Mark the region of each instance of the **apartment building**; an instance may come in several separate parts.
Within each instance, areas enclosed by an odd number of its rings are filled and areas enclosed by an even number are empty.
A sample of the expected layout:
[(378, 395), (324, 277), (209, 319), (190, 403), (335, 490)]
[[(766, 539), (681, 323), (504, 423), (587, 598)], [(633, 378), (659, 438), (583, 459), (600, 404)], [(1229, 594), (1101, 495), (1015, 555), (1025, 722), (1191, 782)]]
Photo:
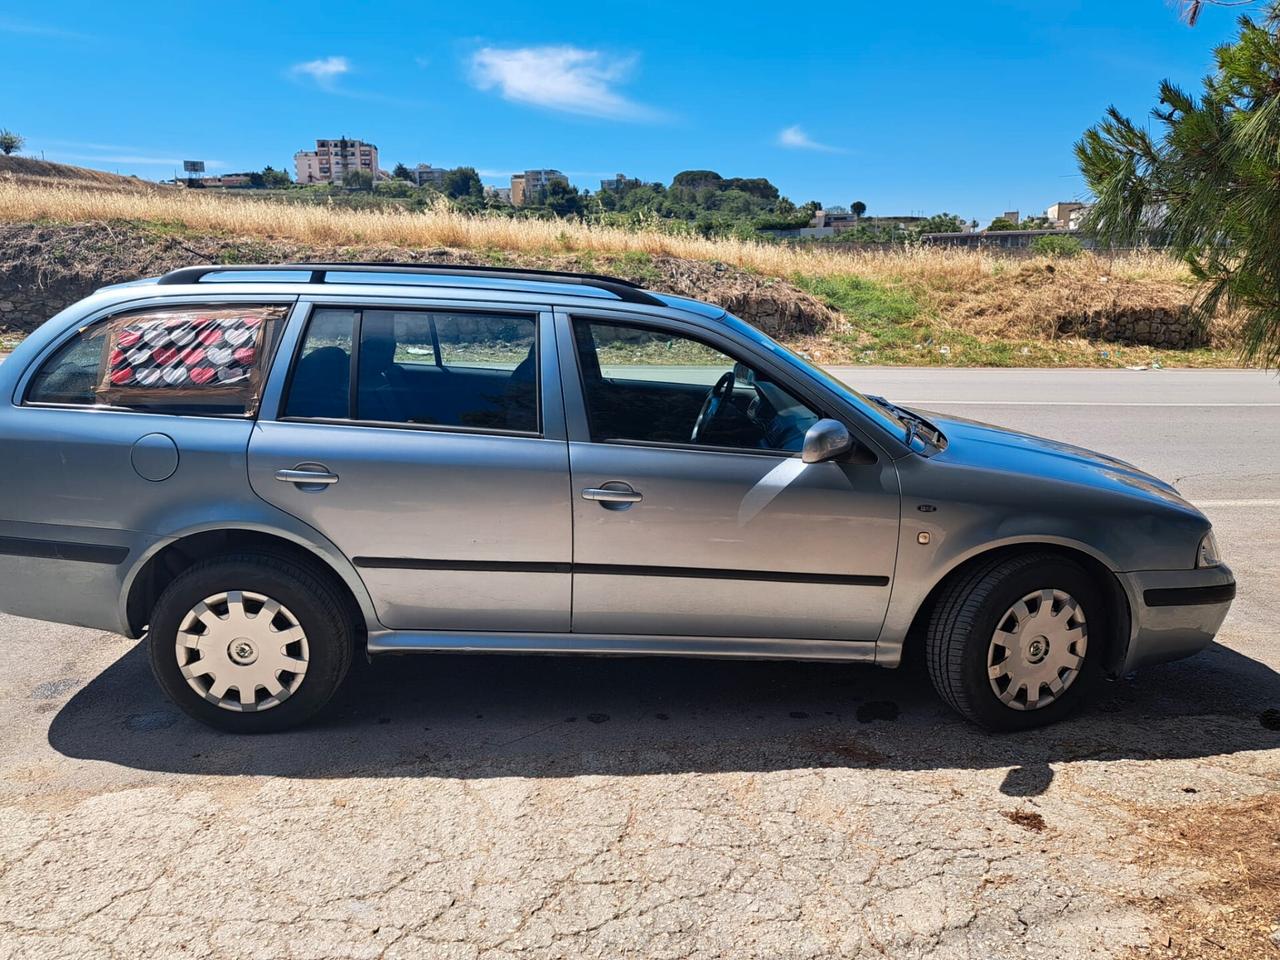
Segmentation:
[(295, 179), (299, 184), (316, 183), (326, 183), (341, 184), (348, 172), (361, 171), (369, 174), (375, 179), (379, 179), (378, 152), (376, 145), (358, 140), (341, 138), (331, 140), (317, 139), (315, 151), (300, 151), (295, 154)]
[(1046, 212), (1046, 217), (1060, 229), (1078, 229), (1080, 220), (1089, 208), (1086, 204), (1073, 201), (1062, 201), (1049, 206)]
[(413, 181), (419, 186), (431, 186), (442, 189), (448, 170), (441, 168), (435, 168), (428, 164), (418, 163), (412, 172)]
[(615, 178), (600, 180), (600, 187), (602, 191), (620, 192), (626, 189), (648, 185), (646, 182), (636, 178), (630, 178), (619, 172)]
[(833, 236), (863, 226), (871, 228), (904, 230), (923, 221), (924, 217), (912, 215), (902, 216), (862, 216), (849, 212), (838, 213), (821, 209), (816, 211), (807, 227), (800, 229), (798, 235), (806, 237), (822, 237)]
[(566, 175), (556, 169), (541, 169), (539, 170), (527, 170), (511, 177), (511, 201), (513, 205), (520, 206), (539, 200), (551, 183), (558, 182), (568, 186), (570, 181)]

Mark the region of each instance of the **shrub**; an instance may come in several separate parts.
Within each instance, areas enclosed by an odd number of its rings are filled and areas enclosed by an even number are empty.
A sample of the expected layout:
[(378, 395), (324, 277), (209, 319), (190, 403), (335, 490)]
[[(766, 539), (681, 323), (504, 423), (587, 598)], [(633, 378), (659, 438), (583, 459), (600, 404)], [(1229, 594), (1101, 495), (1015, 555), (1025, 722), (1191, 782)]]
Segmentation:
[(1033, 241), (1031, 248), (1037, 254), (1054, 257), (1073, 257), (1083, 252), (1083, 245), (1079, 239), (1071, 236), (1051, 235), (1040, 237)]

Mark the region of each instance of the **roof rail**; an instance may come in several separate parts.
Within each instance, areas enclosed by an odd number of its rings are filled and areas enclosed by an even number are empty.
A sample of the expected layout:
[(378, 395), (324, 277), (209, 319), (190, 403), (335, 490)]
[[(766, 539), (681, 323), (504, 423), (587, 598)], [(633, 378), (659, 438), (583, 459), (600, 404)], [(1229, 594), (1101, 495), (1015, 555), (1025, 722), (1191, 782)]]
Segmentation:
[(611, 292), (621, 301), (654, 306), (665, 306), (663, 302), (636, 284), (623, 279), (595, 274), (459, 264), (420, 264), (383, 262), (348, 262), (202, 265), (179, 268), (160, 277), (156, 283), (163, 285), (190, 284), (197, 283), (210, 274), (223, 273), (296, 271), (310, 273), (307, 283), (320, 284), (327, 283), (327, 273), (349, 273), (356, 272), (437, 275), (576, 284)]

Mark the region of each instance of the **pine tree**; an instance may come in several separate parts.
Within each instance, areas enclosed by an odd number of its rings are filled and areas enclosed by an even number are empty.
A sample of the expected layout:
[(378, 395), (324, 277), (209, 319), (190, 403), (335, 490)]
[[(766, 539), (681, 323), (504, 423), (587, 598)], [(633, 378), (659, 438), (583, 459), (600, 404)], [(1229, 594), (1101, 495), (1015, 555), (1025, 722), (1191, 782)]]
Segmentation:
[(1201, 288), (1196, 307), (1203, 320), (1219, 309), (1243, 320), (1244, 357), (1267, 367), (1280, 366), (1280, 0), (1271, 0), (1259, 21), (1244, 15), (1239, 22), (1239, 37), (1215, 50), (1215, 68), (1198, 99), (1166, 80), (1160, 87), (1159, 105), (1152, 112), (1158, 132), (1155, 136), (1110, 107), (1103, 121), (1086, 132), (1075, 148), (1084, 175), (1097, 200), (1085, 224), (1104, 242), (1131, 246), (1158, 237), (1189, 265)]

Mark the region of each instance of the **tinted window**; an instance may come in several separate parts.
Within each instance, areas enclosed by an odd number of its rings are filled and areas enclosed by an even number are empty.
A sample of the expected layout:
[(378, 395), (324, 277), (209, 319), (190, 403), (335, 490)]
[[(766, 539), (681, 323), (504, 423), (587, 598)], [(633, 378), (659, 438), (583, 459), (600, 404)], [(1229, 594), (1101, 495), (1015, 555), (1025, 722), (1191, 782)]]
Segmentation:
[(293, 373), (286, 409), (286, 416), (309, 418), (346, 418), (349, 414), (349, 390), (352, 344), (357, 310), (317, 309), (310, 319), (300, 354)]
[(256, 410), (267, 355), (276, 323), (287, 311), (281, 306), (218, 306), (182, 305), (171, 308), (129, 312), (112, 317), (79, 332), (42, 365), (31, 381), (26, 402), (125, 407), (156, 412), (251, 416)]
[(661, 330), (596, 321), (576, 320), (574, 326), (592, 439), (596, 441), (624, 440), (800, 452), (805, 432), (820, 416), (762, 373), (695, 339)]
[[(538, 408), (535, 318), (519, 315), (368, 309), (361, 311), (318, 310), (308, 330), (295, 372), (286, 413), (297, 417), (354, 418), (361, 421), (533, 432), (538, 431)], [(351, 411), (351, 338), (358, 339), (354, 407)]]

